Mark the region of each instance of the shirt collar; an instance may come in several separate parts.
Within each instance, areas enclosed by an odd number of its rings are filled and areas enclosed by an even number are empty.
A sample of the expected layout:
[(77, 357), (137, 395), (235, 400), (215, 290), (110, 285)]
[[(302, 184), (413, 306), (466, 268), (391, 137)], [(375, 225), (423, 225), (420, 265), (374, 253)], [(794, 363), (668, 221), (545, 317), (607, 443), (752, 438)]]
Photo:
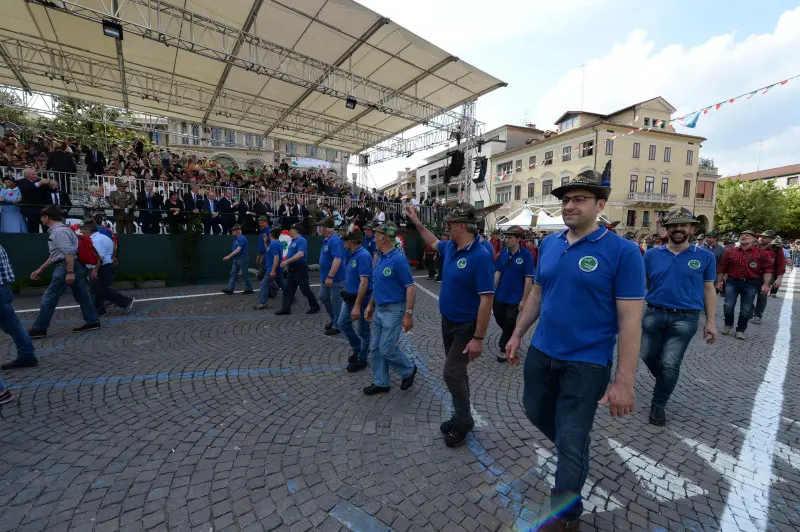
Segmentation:
[[(598, 241), (608, 233), (608, 229), (604, 227), (599, 227), (598, 229), (575, 242), (574, 245), (581, 241), (586, 240), (593, 243)], [(566, 241), (566, 235), (569, 229), (564, 230), (557, 234), (557, 237)]]
[[(690, 244), (690, 246), (686, 249), (680, 252), (681, 253), (688, 251), (692, 252), (696, 252), (697, 248), (697, 244)], [(667, 244), (663, 244), (657, 248), (660, 250), (668, 250), (667, 248)]]

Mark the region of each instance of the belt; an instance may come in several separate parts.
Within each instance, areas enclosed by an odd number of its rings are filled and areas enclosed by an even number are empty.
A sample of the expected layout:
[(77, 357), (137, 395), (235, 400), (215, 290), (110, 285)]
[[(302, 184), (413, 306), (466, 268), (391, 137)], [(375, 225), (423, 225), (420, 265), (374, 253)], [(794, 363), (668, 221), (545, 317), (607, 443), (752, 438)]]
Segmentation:
[(681, 313), (698, 314), (702, 311), (693, 309), (676, 309), (652, 305), (648, 303), (647, 306), (648, 308), (660, 311), (671, 313)]

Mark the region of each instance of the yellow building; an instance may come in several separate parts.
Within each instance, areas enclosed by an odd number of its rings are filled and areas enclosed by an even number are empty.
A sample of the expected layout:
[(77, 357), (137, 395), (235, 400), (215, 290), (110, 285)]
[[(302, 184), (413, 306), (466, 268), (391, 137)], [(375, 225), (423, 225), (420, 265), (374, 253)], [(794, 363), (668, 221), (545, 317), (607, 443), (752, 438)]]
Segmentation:
[(392, 199), (398, 197), (402, 199), (410, 199), (413, 192), (415, 194), (417, 178), (416, 180), (417, 169), (405, 168), (405, 171), (397, 171), (397, 176), (395, 180), (377, 189), (378, 194)]
[[(657, 97), (606, 115), (581, 111), (567, 111), (556, 121), (557, 131), (545, 132), (544, 137), (525, 146), (493, 155), (489, 162), (489, 183), (493, 200), (505, 204), (494, 216), (499, 223), (526, 204), (534, 210), (544, 208), (552, 214), (560, 215), (560, 203), (550, 192), (587, 168), (602, 172), (608, 160), (612, 163), (611, 181), (612, 192), (604, 212), (609, 221), (619, 221), (618, 230), (631, 231), (639, 235), (656, 232), (659, 214), (680, 205), (691, 209), (707, 230), (713, 227), (713, 219), (716, 175), (699, 171), (699, 151), (705, 138), (677, 133), (667, 122), (676, 110), (663, 98)], [(629, 131), (640, 127), (651, 128), (626, 136)]]

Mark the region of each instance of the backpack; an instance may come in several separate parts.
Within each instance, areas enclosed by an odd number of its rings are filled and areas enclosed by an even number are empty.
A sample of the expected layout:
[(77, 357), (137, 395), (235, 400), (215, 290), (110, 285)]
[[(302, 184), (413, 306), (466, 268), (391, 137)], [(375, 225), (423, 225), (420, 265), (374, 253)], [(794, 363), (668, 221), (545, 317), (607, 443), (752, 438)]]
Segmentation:
[(100, 257), (93, 244), (91, 238), (82, 234), (77, 236), (78, 238), (78, 246), (77, 259), (83, 266), (92, 265), (98, 265), (100, 262)]

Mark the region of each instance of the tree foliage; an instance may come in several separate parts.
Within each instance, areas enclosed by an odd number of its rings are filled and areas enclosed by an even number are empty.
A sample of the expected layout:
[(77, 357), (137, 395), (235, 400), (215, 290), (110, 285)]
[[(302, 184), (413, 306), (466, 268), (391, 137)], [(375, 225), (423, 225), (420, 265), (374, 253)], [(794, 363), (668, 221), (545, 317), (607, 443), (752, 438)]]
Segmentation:
[(787, 201), (784, 192), (771, 181), (758, 180), (748, 181), (726, 180), (719, 184), (715, 209), (715, 227), (724, 232), (738, 232), (748, 229), (758, 231), (780, 228), (783, 224)]
[(786, 204), (786, 208), (782, 223), (781, 230), (796, 236), (800, 231), (800, 186), (794, 186), (785, 190)]
[(16, 92), (8, 90), (0, 90), (0, 121), (5, 122), (11, 122), (20, 126), (26, 126), (29, 121), (25, 111), (14, 106), (22, 106), (22, 100)]

